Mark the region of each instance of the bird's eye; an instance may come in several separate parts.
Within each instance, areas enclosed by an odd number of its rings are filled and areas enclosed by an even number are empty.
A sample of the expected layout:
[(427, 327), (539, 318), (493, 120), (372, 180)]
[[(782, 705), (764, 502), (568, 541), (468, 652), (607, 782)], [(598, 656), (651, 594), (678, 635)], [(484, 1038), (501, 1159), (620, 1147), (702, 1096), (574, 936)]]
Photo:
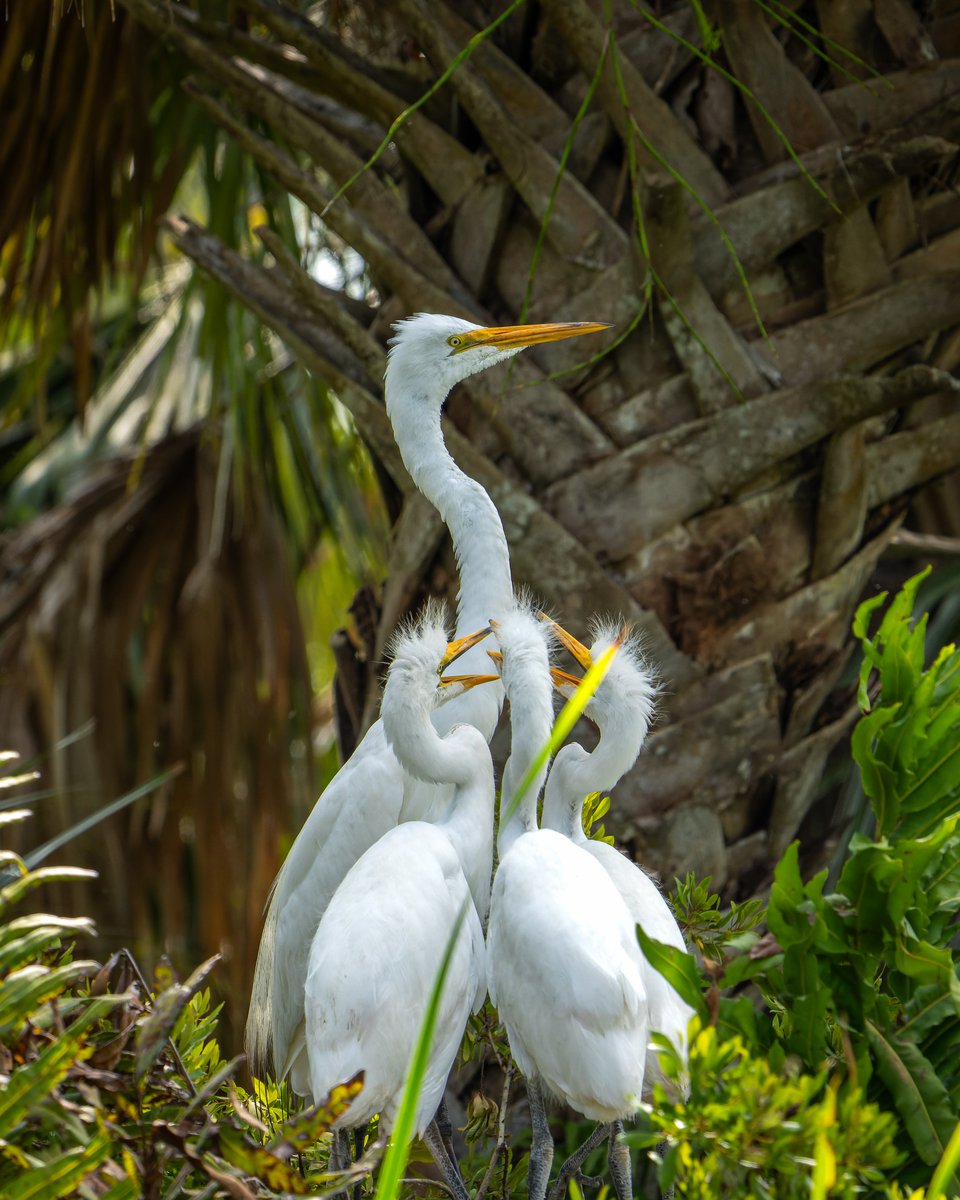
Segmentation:
[(456, 348), (461, 345), (462, 341), (461, 337), (457, 335), (453, 335), (447, 339), (449, 347)]

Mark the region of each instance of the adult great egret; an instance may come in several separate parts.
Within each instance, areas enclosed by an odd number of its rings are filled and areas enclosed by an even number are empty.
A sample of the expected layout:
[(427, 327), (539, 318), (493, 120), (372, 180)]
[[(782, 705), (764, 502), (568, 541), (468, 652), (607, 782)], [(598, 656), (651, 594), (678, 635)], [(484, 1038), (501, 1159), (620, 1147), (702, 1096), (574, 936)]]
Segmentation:
[[(626, 637), (626, 631), (613, 623), (597, 623), (590, 650), (555, 622), (548, 621), (551, 630), (585, 670), (617, 639), (622, 643), (584, 712), (597, 725), (602, 738), (590, 754), (581, 746), (572, 743), (558, 755), (546, 784), (543, 811), (543, 826), (558, 831), (591, 854), (600, 863), (621, 896), (633, 920), (650, 937), (685, 951), (686, 947), (679, 926), (658, 887), (640, 867), (609, 844), (585, 836), (582, 823), (582, 802), (589, 792), (612, 789), (636, 761), (650, 725), (657, 689), (653, 675), (642, 659), (637, 642)], [(680, 1052), (685, 1054), (688, 1024), (693, 1011), (644, 956), (642, 970), (649, 1011), (649, 1030), (668, 1036)], [(655, 1081), (665, 1082), (655, 1049), (647, 1051), (645, 1083), (648, 1090)], [(553, 681), (567, 698), (578, 687), (579, 679), (553, 668)]]
[[(554, 1150), (544, 1105), (544, 1094), (554, 1095), (588, 1117), (603, 1122), (600, 1137), (611, 1133), (610, 1123), (634, 1111), (642, 1092), (647, 1034), (647, 1008), (640, 951), (630, 915), (607, 874), (591, 854), (557, 831), (536, 828), (536, 790), (528, 789), (513, 815), (501, 820), (498, 842), (500, 861), (493, 883), (487, 939), (487, 986), (507, 1032), (511, 1052), (527, 1082), (533, 1133), (528, 1181), (529, 1200), (544, 1200)], [(532, 614), (518, 614), (509, 629), (497, 629), (503, 653), (503, 676), (511, 706), (513, 738), (516, 743), (542, 744), (552, 724), (552, 707), (546, 686), (548, 668), (546, 631)], [(624, 1146), (612, 1141), (611, 1171), (619, 1200), (630, 1200), (629, 1157)]]
[[(272, 1069), (278, 1079), (288, 1073), (295, 1092), (310, 1094), (303, 1044), (304, 988), (310, 942), (335, 890), (361, 854), (401, 820), (439, 814), (448, 800), (451, 788), (410, 779), (400, 766), (378, 721), (371, 727), (351, 757), (326, 788), (298, 834), (272, 888), (260, 944), (245, 1035), (247, 1053), (255, 1073)], [(509, 358), (528, 346), (588, 334), (608, 327), (597, 323), (568, 323), (485, 328), (454, 317), (421, 313), (396, 325), (385, 378), (385, 402), (402, 458), (417, 487), (436, 507), (449, 528), (460, 573), (457, 631), (462, 634), (505, 612), (513, 600), (508, 551), (498, 512), (481, 486), (461, 471), (444, 447), (440, 416), (445, 397), (458, 381)], [(489, 742), (496, 726), (503, 695), (500, 684), (470, 691), (433, 714), (441, 734), (459, 722), (475, 725)], [(476, 657), (464, 661), (464, 670), (479, 670)]]
[(398, 635), (382, 703), (383, 731), (406, 769), (415, 777), (454, 788), (449, 810), (440, 822), (407, 822), (394, 827), (358, 859), (335, 892), (311, 942), (305, 987), (306, 1045), (312, 1094), (319, 1097), (363, 1069), (365, 1087), (334, 1128), (362, 1128), (379, 1112), (383, 1131), (391, 1131), (402, 1096), (411, 1057), (449, 939), (456, 933), (415, 1118), (415, 1131), (427, 1142), (448, 1185), (461, 1200), (468, 1197), (456, 1166), (448, 1156), (434, 1118), (470, 1012), (481, 1006), (486, 992), (483, 934), (478, 909), (485, 911), (492, 867), (494, 787), (493, 768), (486, 740), (474, 726), (459, 725), (441, 739), (430, 719), (443, 687), (464, 689), (495, 676), (439, 679), (440, 671), (491, 631), (487, 629), (448, 644), (440, 606), (430, 606), (417, 624)]

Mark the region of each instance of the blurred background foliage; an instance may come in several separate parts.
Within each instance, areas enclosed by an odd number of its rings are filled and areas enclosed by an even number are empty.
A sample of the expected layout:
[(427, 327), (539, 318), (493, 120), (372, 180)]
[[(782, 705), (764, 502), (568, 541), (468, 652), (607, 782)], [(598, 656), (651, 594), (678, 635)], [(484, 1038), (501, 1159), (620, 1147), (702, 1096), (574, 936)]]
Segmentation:
[[(0, 725), (4, 742), (40, 771), (23, 846), (38, 845), (116, 799), (161, 782), (70, 849), (101, 876), (52, 902), (96, 917), (108, 944), (134, 943), (147, 962), (164, 950), (185, 968), (220, 949), (228, 1031), (241, 1023), (268, 884), (311, 803), (375, 707), (383, 633), (422, 590), (449, 591), (452, 570), (438, 531), (403, 488), (376, 408), (388, 322), (420, 305), (484, 319), (591, 317), (616, 321), (620, 340), (604, 361), (545, 381), (554, 360), (518, 365), (508, 421), (485, 383), (450, 405), (455, 435), (504, 512), (518, 575), (577, 624), (598, 607), (624, 611), (646, 631), (671, 691), (649, 755), (616, 797), (607, 822), (668, 875), (695, 867), (731, 896), (748, 897), (799, 829), (810, 861), (841, 860), (847, 835), (869, 810), (844, 745), (856, 712), (848, 620), (861, 593), (935, 553), (941, 566), (921, 595), (936, 643), (956, 631), (959, 515), (955, 478), (933, 483), (960, 460), (955, 401), (936, 374), (850, 425), (838, 407), (811, 433), (741, 470), (739, 449), (795, 417), (751, 416), (749, 405), (848, 376), (886, 380), (911, 367), (954, 372), (960, 353), (957, 168), (960, 8), (949, 0), (668, 3), (389, 4), (126, 0), (11, 1), (1, 28), (0, 202)], [(626, 461), (652, 470), (664, 445), (690, 466), (686, 495), (710, 497), (673, 510), (667, 486), (642, 505), (615, 474)], [(500, 24), (327, 214), (325, 204), (478, 31)], [(722, 222), (753, 286), (752, 304), (704, 206)], [(704, 428), (701, 444), (668, 437)]]
[(263, 257), (251, 227), (267, 221), (330, 281), (361, 299), (367, 285), (359, 265), (198, 110), (181, 89), (182, 64), (159, 42), (111, 4), (12, 5), (3, 28), (0, 88), (7, 114), (0, 164), (13, 185), (3, 196), (0, 382), (0, 475), (4, 525), (0, 717), (8, 741), (43, 779), (26, 797), (38, 803), (24, 844), (37, 845), (176, 763), (182, 769), (147, 798), (80, 838), (72, 857), (98, 866), (100, 879), (70, 896), (69, 908), (95, 913), (107, 947), (132, 943), (151, 960), (163, 951), (183, 965), (200, 960), (204, 946), (222, 947), (228, 962), (219, 979), (241, 1024), (264, 898), (286, 846), (338, 761), (334, 740), (331, 637), (358, 587), (382, 576), (387, 523), (374, 469), (346, 411), (255, 317), (187, 263), (157, 225), (169, 205), (190, 214), (244, 254)]

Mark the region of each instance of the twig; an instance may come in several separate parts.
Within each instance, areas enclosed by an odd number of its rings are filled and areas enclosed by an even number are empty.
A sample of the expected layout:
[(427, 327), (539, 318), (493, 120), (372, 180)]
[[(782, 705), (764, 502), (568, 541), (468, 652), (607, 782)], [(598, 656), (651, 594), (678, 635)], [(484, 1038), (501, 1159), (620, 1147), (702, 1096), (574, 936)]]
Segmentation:
[(498, 1117), (497, 1141), (487, 1167), (476, 1194), (475, 1200), (483, 1200), (493, 1172), (506, 1150), (506, 1114), (511, 1084), (517, 1070), (512, 1063), (508, 1062), (505, 1066), (504, 1075), (504, 1083)]
[[(192, 1079), (186, 1069), (171, 1035), (167, 1035), (167, 1042), (178, 1070), (185, 1081), (194, 1099), (198, 1096), (198, 1091)], [(125, 947), (121, 947), (118, 955), (123, 957), (132, 969), (143, 989), (146, 996), (151, 995), (151, 989), (131, 951)]]

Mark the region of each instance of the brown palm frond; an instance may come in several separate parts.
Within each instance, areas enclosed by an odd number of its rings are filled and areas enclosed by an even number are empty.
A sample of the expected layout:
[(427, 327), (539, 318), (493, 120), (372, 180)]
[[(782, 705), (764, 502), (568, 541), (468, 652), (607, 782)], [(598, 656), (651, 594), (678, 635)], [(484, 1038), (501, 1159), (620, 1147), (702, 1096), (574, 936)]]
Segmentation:
[(82, 0), (79, 4), (21, 3), (9, 4), (0, 19), (0, 109), (4, 114), (0, 145), (0, 321), (6, 332), (4, 342), (18, 336), (43, 337), (61, 317), (75, 353), (78, 397), (81, 406), (91, 390), (88, 299), (117, 270), (141, 278), (155, 240), (157, 220), (169, 203), (185, 165), (184, 149), (157, 135), (157, 117), (150, 110), (161, 101), (162, 81), (151, 56), (150, 35), (122, 10), (103, 0)]
[(0, 719), (6, 744), (35, 762), (55, 796), (38, 807), (26, 835), (33, 846), (174, 763), (186, 768), (159, 792), (103, 823), (60, 854), (99, 868), (100, 878), (84, 896), (73, 887), (58, 903), (93, 911), (109, 944), (135, 940), (151, 958), (165, 951), (181, 962), (195, 962), (210, 945), (226, 954), (226, 993), (240, 1005), (255, 956), (260, 909), (275, 872), (281, 832), (310, 803), (310, 688), (300, 623), (282, 533), (268, 505), (251, 480), (240, 506), (230, 487), (223, 513), (218, 513), (219, 454), (211, 439), (196, 429), (165, 439), (144, 457), (125, 455), (104, 466), (70, 498), (8, 538), (0, 553)]

